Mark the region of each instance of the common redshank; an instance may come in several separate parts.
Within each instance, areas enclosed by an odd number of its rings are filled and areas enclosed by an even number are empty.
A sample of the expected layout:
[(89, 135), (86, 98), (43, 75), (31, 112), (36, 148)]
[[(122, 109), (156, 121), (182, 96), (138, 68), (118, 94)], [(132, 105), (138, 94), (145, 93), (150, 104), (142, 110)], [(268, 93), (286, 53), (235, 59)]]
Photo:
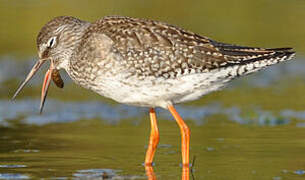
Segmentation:
[(289, 48), (261, 48), (240, 46), (222, 43), (166, 23), (151, 20), (116, 16), (107, 16), (92, 23), (78, 19), (74, 17), (62, 16), (51, 20), (42, 28), (37, 38), (37, 44), (39, 59), (15, 94), (14, 98), (45, 61), (50, 60), (50, 67), (45, 76), (42, 89), (40, 111), (42, 111), (51, 78), (59, 88), (64, 86), (58, 72), (59, 69), (64, 69), (74, 82), (101, 95), (121, 103), (138, 106), (150, 107), (151, 133), (145, 159), (145, 165), (151, 165), (159, 140), (159, 134), (154, 107), (161, 107), (169, 110), (178, 124), (181, 132), (181, 142), (182, 162), (184, 166), (189, 166), (189, 154), (190, 132), (189, 128), (174, 108), (174, 104), (180, 103), (197, 99), (206, 94), (220, 89), (233, 79), (262, 69), (267, 66), (291, 59), (295, 53)]

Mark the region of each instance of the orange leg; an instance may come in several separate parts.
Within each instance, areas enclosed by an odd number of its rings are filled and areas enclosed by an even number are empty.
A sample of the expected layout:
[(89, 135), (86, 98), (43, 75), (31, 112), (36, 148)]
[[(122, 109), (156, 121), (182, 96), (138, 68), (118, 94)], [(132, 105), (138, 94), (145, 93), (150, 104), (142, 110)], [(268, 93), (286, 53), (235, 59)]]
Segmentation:
[(157, 180), (157, 179), (152, 166), (150, 165), (146, 165), (145, 167), (146, 175), (148, 179), (149, 180)]
[(182, 158), (183, 166), (189, 166), (189, 151), (190, 135), (190, 131), (188, 127), (185, 123), (181, 117), (175, 109), (173, 105), (170, 105), (169, 107), (168, 105), (168, 109), (171, 113), (175, 119), (179, 126), (181, 134), (181, 144)]
[(152, 109), (151, 107), (150, 112), (151, 130), (149, 143), (148, 148), (146, 152), (145, 162), (145, 166), (151, 166), (157, 146), (159, 142), (159, 132), (157, 124), (156, 114), (153, 107)]
[(190, 170), (189, 166), (183, 166), (182, 171), (182, 175), (181, 179), (184, 180), (189, 180), (190, 174), (189, 176)]

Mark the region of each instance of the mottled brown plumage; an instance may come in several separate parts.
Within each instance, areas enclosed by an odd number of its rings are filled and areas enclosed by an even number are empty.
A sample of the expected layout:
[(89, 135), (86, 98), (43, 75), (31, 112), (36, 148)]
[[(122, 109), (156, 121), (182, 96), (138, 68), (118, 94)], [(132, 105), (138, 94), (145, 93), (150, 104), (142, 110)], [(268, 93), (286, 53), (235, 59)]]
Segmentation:
[(38, 55), (40, 59), (34, 66), (32, 70), (16, 92), (15, 97), (46, 60), (51, 60), (51, 65), (45, 76), (42, 90), (41, 105), (42, 110), (50, 82), (50, 76), (58, 87), (63, 87), (63, 82), (58, 72), (59, 69), (64, 69), (76, 83), (97, 93), (121, 103), (139, 106), (151, 107), (150, 112), (152, 130), (149, 144), (145, 160), (145, 165), (151, 165), (155, 150), (159, 140), (159, 136), (154, 107), (160, 107), (168, 109), (172, 114), (180, 127), (182, 138), (182, 156), (184, 167), (189, 167), (189, 143), (190, 131), (174, 108), (173, 104), (194, 100), (206, 94), (220, 89), (236, 77), (258, 71), (267, 66), (291, 59), (294, 54), (291, 48), (277, 48), (271, 49), (239, 46), (217, 42), (208, 38), (165, 23), (151, 20), (116, 16), (105, 17), (93, 23), (86, 22), (73, 17), (62, 16), (49, 21), (41, 30), (37, 38)]
[[(61, 16), (49, 21), (41, 30), (37, 38), (37, 45), (40, 59), (50, 59), (53, 70), (63, 68), (77, 84), (122, 103), (151, 107), (160, 106), (165, 108), (170, 104), (183, 102), (199, 98), (203, 95), (221, 88), (228, 82), (236, 77), (254, 72), (273, 64), (290, 59), (295, 53), (289, 48), (279, 48), (271, 49), (239, 46), (217, 42), (208, 38), (165, 23), (151, 20), (116, 16), (107, 16), (93, 23), (66, 16)], [(62, 87), (63, 83), (57, 71), (52, 71), (52, 78), (58, 87)], [(35, 65), (40, 67), (41, 63)]]
[[(86, 31), (73, 59), (89, 61), (97, 57), (99, 62), (102, 55), (98, 52), (92, 53), (96, 56), (88, 59), (87, 55), (93, 55), (85, 52), (91, 51), (92, 52), (100, 50), (96, 47), (104, 48), (108, 48), (98, 43), (109, 40), (107, 41), (111, 44), (108, 50), (120, 56), (123, 60), (122, 64), (134, 74), (138, 76), (149, 76), (171, 78), (175, 78), (177, 74), (187, 75), (191, 73), (201, 73), (210, 71), (214, 69), (253, 62), (265, 59), (270, 59), (274, 57), (288, 57), (293, 54), (290, 48), (272, 49), (257, 48), (236, 46), (217, 42), (210, 39), (182, 29), (165, 23), (149, 20), (115, 16), (110, 17), (106, 17), (93, 23)], [(80, 61), (75, 63), (77, 69), (82, 66)]]

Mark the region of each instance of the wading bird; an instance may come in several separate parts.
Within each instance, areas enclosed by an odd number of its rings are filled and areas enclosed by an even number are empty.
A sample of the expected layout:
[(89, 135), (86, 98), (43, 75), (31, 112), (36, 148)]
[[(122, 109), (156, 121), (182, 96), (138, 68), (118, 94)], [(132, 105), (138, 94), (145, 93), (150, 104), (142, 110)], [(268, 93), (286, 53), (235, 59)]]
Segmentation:
[(262, 48), (238, 46), (219, 42), (183, 29), (161, 22), (150, 20), (116, 16), (105, 17), (92, 23), (68, 16), (61, 16), (51, 20), (42, 28), (37, 38), (37, 44), (39, 59), (13, 97), (14, 98), (45, 61), (50, 60), (50, 67), (45, 76), (42, 89), (40, 111), (42, 111), (50, 83), (52, 78), (57, 86), (63, 87), (63, 83), (58, 72), (59, 69), (64, 69), (74, 82), (101, 95), (121, 103), (138, 106), (150, 107), (151, 133), (145, 159), (145, 165), (151, 165), (159, 139), (159, 134), (154, 107), (161, 107), (169, 110), (179, 125), (181, 133), (181, 149), (183, 166), (189, 166), (189, 153), (190, 131), (188, 127), (174, 108), (174, 104), (195, 100), (206, 94), (220, 89), (233, 79), (237, 77), (258, 71), (267, 66), (291, 59), (294, 54), (291, 48)]

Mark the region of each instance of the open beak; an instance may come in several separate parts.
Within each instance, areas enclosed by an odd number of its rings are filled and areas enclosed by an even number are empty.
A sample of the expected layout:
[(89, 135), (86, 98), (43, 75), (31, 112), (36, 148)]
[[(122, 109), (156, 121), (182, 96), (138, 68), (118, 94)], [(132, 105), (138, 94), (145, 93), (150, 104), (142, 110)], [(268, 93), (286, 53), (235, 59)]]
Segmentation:
[(41, 115), (44, 105), (45, 101), (47, 96), (48, 90), (51, 80), (51, 76), (54, 69), (54, 65), (52, 59), (51, 61), (50, 68), (48, 70), (45, 75), (43, 83), (41, 95), (40, 108), (40, 113)]
[[(40, 113), (42, 113), (43, 108), (44, 104), (47, 94), (48, 90), (51, 80), (51, 75), (53, 71), (54, 67), (54, 64), (52, 60), (51, 61), (51, 62), (49, 70), (46, 72), (42, 88), (41, 100), (40, 105)], [(31, 70), (29, 74), (28, 74), (26, 78), (19, 87), (15, 93), (12, 99), (15, 99), (16, 97), (24, 87), (36, 73), (42, 65), (47, 59), (40, 59), (42, 60), (38, 60)]]

